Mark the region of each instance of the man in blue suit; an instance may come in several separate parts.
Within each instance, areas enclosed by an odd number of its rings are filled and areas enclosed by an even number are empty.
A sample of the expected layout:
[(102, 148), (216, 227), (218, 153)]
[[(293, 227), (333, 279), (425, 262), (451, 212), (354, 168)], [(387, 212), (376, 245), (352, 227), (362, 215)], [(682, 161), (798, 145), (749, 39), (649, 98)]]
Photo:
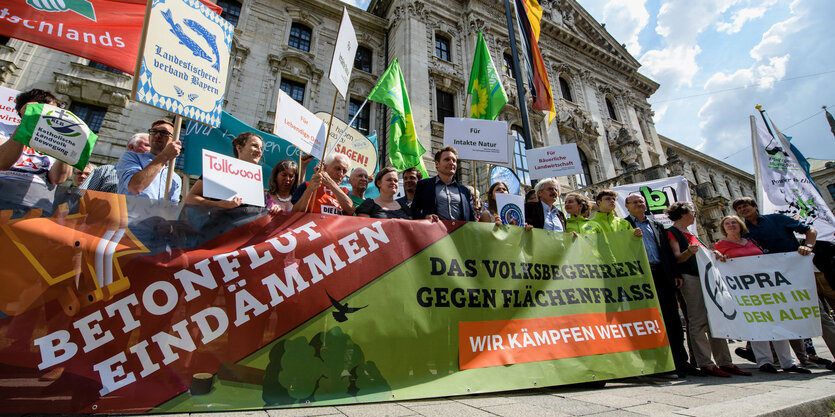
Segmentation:
[(412, 206), (413, 219), (453, 220), (464, 221), (477, 221), (474, 211), (473, 198), (469, 190), (455, 180), (455, 174), (457, 167), (457, 152), (454, 148), (447, 146), (437, 152), (434, 157), (437, 175), (418, 182)]

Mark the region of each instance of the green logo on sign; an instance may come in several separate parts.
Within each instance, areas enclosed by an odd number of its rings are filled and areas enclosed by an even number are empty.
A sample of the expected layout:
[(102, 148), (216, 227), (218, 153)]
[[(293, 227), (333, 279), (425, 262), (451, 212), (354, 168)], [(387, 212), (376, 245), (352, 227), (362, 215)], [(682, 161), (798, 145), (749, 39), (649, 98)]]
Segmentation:
[(60, 12), (71, 11), (76, 13), (93, 21), (96, 21), (95, 11), (91, 2), (87, 0), (26, 0), (26, 3), (30, 6), (38, 10), (48, 12)]
[(669, 207), (672, 203), (676, 201), (676, 195), (674, 190), (670, 187), (666, 187), (662, 190), (653, 190), (646, 186), (640, 186), (639, 191), (646, 201), (649, 212), (655, 214), (663, 213), (665, 209)]
[(799, 190), (795, 189), (794, 192), (797, 199), (796, 203), (800, 209), (799, 215), (801, 218), (805, 218), (814, 212), (817, 208), (814, 198), (810, 198), (807, 200), (802, 199), (800, 195)]

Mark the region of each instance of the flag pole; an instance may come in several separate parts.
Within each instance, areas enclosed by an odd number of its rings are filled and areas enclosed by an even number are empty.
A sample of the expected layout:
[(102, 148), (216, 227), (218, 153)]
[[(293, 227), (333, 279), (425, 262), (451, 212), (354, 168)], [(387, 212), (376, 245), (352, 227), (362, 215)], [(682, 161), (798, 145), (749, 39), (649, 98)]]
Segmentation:
[[(520, 67), (519, 63), (517, 43), (515, 35), (515, 31), (511, 14), (509, 0), (504, 0), (506, 15), (511, 47), (514, 69), (516, 73), (517, 99), (517, 104), (521, 114), (522, 121), (525, 138), (525, 146), (526, 150), (532, 149), (532, 139), (530, 127), (526, 105), (527, 105), (523, 81), (523, 72)], [(536, 185), (536, 180), (533, 180), (531, 185)]]
[[(166, 182), (166, 186), (164, 192), (164, 196), (169, 200), (171, 199), (171, 195), (170, 195), (172, 187), (174, 166), (175, 165), (176, 157), (171, 159), (168, 163), (168, 169)], [(176, 114), (174, 122), (173, 142), (179, 141), (181, 131), (182, 119), (182, 115)]]
[[(757, 130), (755, 116), (751, 115), (750, 119), (753, 159), (754, 160), (755, 176), (755, 186), (756, 198), (758, 206), (762, 206), (762, 197), (761, 184), (757, 185), (757, 181), (762, 182), (759, 166), (759, 159), (757, 139)], [(759, 110), (762, 106), (758, 105), (755, 107)]]

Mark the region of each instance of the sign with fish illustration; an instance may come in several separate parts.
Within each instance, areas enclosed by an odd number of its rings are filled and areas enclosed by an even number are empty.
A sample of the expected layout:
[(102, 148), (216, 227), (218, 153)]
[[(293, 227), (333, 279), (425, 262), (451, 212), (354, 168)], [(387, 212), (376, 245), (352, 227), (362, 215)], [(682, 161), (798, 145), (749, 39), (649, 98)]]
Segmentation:
[(198, 0), (149, 0), (133, 88), (136, 100), (214, 127), (219, 126), (228, 69), (228, 64), (234, 27), (224, 19), (212, 11)]

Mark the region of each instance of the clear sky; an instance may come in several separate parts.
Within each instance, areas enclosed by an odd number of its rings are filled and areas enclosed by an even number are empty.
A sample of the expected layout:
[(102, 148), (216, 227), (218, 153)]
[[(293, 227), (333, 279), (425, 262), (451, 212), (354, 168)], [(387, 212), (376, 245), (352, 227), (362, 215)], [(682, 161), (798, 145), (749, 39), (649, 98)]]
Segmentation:
[[(662, 85), (649, 100), (654, 111), (657, 132), (746, 171), (753, 172), (749, 115), (756, 115), (755, 104), (761, 104), (778, 128), (786, 134), (807, 158), (835, 159), (835, 141), (820, 106), (825, 105), (835, 112), (835, 36), (832, 23), (835, 18), (835, 0), (581, 0), (580, 4), (606, 28), (642, 65), (639, 71)], [(345, 1), (364, 9), (369, 0)]]

